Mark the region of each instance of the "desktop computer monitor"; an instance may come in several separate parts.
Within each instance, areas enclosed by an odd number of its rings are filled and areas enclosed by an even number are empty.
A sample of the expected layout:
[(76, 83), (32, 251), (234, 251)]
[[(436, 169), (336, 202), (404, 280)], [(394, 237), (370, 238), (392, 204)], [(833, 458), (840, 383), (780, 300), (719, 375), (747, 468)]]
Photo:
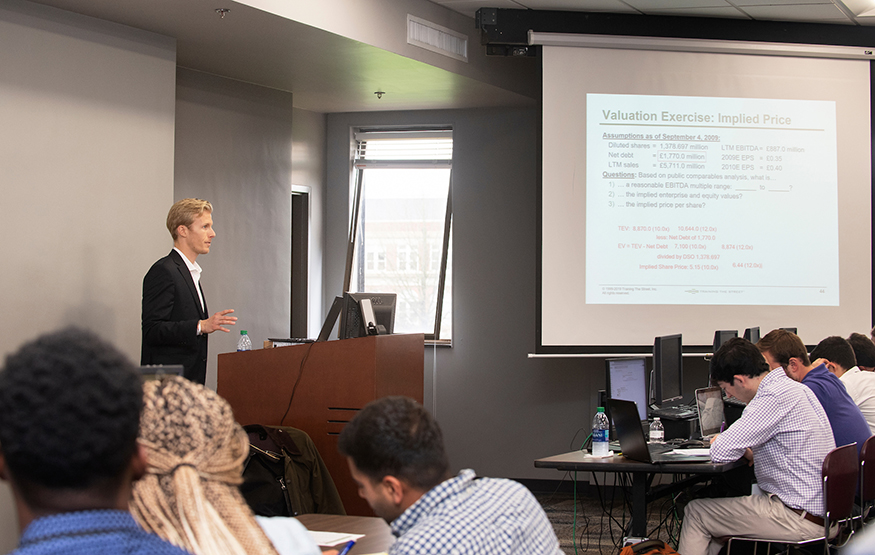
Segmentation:
[(712, 349), (712, 353), (716, 353), (720, 346), (727, 341), (732, 338), (738, 337), (738, 330), (717, 330), (714, 334), (713, 344)]
[(627, 358), (614, 358), (606, 360), (606, 381), (608, 398), (632, 401), (636, 403), (641, 421), (647, 420), (647, 410), (648, 402), (646, 377), (647, 373), (646, 358), (642, 357), (631, 357)]
[(755, 344), (759, 341), (761, 337), (760, 333), (760, 329), (757, 325), (757, 327), (746, 328), (743, 335), (743, 338)]
[[(397, 295), (393, 293), (355, 293), (345, 292), (343, 298), (338, 339), (344, 339), (374, 335), (392, 334), (394, 330), (395, 308)], [(372, 312), (374, 321), (368, 322), (368, 315)]]
[(790, 332), (790, 333), (797, 334), (798, 335), (796, 327), (784, 327), (780, 328), (777, 329), (779, 329)]
[(663, 405), (682, 398), (683, 394), (682, 349), (682, 334), (656, 337), (654, 342), (653, 355), (653, 371), (654, 399), (657, 404)]

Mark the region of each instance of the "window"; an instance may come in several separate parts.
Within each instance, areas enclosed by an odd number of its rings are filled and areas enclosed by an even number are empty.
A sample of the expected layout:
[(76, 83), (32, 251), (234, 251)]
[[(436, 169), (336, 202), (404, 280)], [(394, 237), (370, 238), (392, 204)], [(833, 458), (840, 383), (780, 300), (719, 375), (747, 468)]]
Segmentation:
[(451, 298), (452, 282), (450, 269), (452, 212), (452, 131), (448, 129), (363, 129), (356, 132), (355, 176), (345, 290), (353, 292), (388, 292), (397, 294), (395, 333), (425, 333), (428, 339), (447, 340), (451, 337)]

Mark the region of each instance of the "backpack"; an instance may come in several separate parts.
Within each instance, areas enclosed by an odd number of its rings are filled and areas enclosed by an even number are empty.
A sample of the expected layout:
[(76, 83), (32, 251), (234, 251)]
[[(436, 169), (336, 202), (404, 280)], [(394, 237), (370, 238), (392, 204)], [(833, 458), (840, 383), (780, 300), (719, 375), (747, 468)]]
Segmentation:
[(244, 498), (257, 516), (293, 516), (312, 513), (335, 514), (346, 514), (333, 481), (311, 438), (304, 432), (295, 428), (255, 425), (243, 426), (250, 439), (250, 453), (244, 464), (243, 479), (240, 490)]
[(620, 551), (619, 555), (678, 555), (677, 551), (676, 551), (666, 544), (661, 540), (656, 539), (652, 540), (649, 540), (626, 546)]

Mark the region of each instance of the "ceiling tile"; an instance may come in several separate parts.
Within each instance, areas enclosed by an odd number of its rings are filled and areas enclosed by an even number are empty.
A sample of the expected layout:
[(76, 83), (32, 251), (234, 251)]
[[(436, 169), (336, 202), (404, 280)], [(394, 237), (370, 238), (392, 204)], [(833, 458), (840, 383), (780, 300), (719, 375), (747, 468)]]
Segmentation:
[(662, 9), (648, 10), (646, 15), (678, 16), (701, 17), (751, 19), (748, 15), (738, 9), (731, 7), (716, 7), (714, 8), (676, 9)]
[(657, 10), (668, 10), (694, 8), (732, 8), (731, 4), (724, 0), (625, 0), (628, 4), (640, 10), (645, 13), (652, 13)]
[(836, 5), (830, 4), (808, 4), (756, 6), (746, 6), (741, 9), (755, 19), (762, 20), (801, 21), (832, 23), (853, 23)]
[(616, 13), (639, 13), (632, 7), (630, 7), (629, 2), (618, 0), (516, 0), (521, 4), (530, 9), (545, 10), (591, 11), (598, 12), (606, 11)]
[(738, 0), (732, 3), (736, 6), (740, 7), (755, 6), (773, 6), (790, 8), (798, 5), (804, 9), (804, 5), (819, 4), (824, 6), (831, 7), (839, 11), (842, 11), (831, 2), (820, 0)]

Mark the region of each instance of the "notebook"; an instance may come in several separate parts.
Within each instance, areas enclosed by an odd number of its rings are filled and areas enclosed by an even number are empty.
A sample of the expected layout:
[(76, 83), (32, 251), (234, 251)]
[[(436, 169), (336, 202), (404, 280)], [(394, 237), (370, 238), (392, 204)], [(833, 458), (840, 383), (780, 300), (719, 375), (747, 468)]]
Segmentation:
[(721, 432), (724, 424), (724, 406), (722, 389), (718, 387), (698, 388), (695, 393), (701, 436), (709, 439)]
[(610, 399), (608, 402), (622, 453), (627, 458), (637, 461), (655, 464), (703, 462), (711, 462), (708, 454), (690, 454), (679, 452), (651, 453), (644, 435), (637, 407), (635, 402), (616, 399)]

